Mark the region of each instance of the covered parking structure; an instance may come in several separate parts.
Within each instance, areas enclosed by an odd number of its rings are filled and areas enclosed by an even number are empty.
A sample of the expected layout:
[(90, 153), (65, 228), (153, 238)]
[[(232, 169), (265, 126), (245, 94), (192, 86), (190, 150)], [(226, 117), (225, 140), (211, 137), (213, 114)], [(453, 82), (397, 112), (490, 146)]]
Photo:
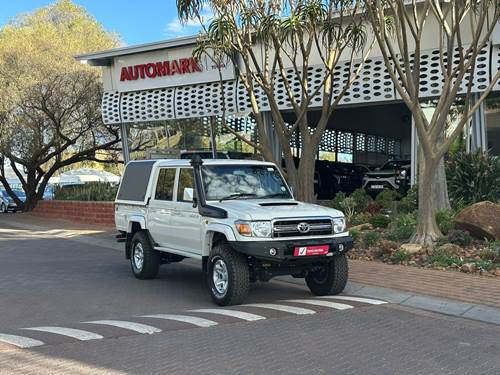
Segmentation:
[[(196, 36), (176, 39), (78, 56), (77, 59), (94, 66), (102, 66), (104, 90), (102, 105), (103, 122), (121, 127), (124, 148), (123, 157), (125, 161), (135, 158), (171, 156), (177, 154), (179, 150), (209, 148), (214, 152), (216, 144), (221, 150), (253, 151), (235, 138), (234, 133), (242, 134), (250, 140), (256, 141), (256, 127), (251, 115), (251, 106), (243, 84), (239, 82), (233, 65), (230, 61), (221, 68), (214, 66), (208, 58), (194, 60), (192, 53), (197, 41)], [(391, 158), (411, 159), (411, 182), (415, 183), (418, 143), (410, 112), (402, 102), (391, 81), (381, 56), (375, 53), (366, 62), (359, 76), (339, 103), (339, 108), (333, 112), (318, 151), (317, 159), (333, 162), (360, 164), (371, 167), (379, 166)], [(468, 149), (499, 149), (498, 98), (500, 85), (498, 81), (490, 97), (494, 109), (488, 108), (489, 102), (483, 103), (466, 129), (465, 136)], [(422, 55), (420, 94), (423, 102), (428, 102), (429, 113), (432, 113), (432, 101), (440, 92), (441, 78), (438, 63), (439, 49), (434, 46), (436, 40), (427, 40)], [(481, 52), (476, 64), (472, 90), (476, 98), (485, 90), (492, 77), (500, 68), (500, 32), (495, 32), (490, 42)], [(271, 140), (275, 160), (281, 160), (281, 151), (273, 126), (266, 97), (262, 94), (258, 98), (260, 108), (265, 114), (267, 136)], [(129, 151), (134, 132), (151, 130), (148, 151), (131, 155)], [(294, 114), (284, 92), (284, 86), (278, 77), (275, 88), (279, 108), (291, 124), (294, 120)], [(321, 97), (312, 101), (308, 114), (311, 125), (318, 116)], [(345, 84), (350, 69), (349, 61), (340, 62), (339, 85)], [(318, 65), (311, 65), (309, 74), (311, 83), (323, 73), (323, 66), (318, 61)], [(300, 134), (290, 140), (296, 156), (300, 157)], [(300, 87), (290, 67), (290, 86), (297, 91)], [(220, 123), (223, 113), (232, 132), (222, 128)], [(221, 96), (221, 84), (224, 88), (224, 101)]]

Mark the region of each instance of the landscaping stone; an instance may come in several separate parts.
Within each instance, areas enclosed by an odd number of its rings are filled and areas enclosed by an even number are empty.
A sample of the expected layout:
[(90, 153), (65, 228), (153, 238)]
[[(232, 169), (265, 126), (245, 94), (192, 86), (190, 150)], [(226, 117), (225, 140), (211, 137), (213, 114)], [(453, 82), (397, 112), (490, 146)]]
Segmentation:
[(350, 227), (349, 230), (363, 231), (368, 230), (372, 230), (373, 228), (372, 224), (366, 223), (364, 224), (362, 224)]
[(453, 255), (459, 255), (462, 250), (462, 248), (456, 244), (448, 243), (435, 248), (434, 252), (443, 252), (448, 255), (452, 256)]
[(500, 204), (496, 204), (488, 201), (480, 202), (472, 205), (459, 212), (455, 219), (455, 223), (457, 228), (468, 231), (472, 236), (479, 239), (500, 240)]
[(475, 263), (466, 263), (462, 265), (460, 269), (462, 272), (469, 273), (475, 272), (476, 268), (476, 267)]
[(405, 251), (410, 254), (414, 254), (422, 252), (424, 250), (424, 246), (419, 244), (413, 244), (407, 243), (409, 244), (402, 244), (400, 247), (401, 250)]

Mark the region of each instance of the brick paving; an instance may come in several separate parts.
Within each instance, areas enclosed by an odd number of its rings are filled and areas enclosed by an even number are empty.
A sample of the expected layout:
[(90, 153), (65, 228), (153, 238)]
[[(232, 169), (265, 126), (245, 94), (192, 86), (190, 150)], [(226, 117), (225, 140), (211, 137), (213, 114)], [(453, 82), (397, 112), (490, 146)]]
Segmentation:
[[(492, 306), (500, 309), (500, 279), (492, 277), (473, 275), (458, 272), (433, 270), (406, 266), (389, 265), (378, 262), (350, 260), (350, 281), (362, 284), (401, 290), (413, 293), (458, 300), (466, 302)], [(30, 213), (12, 214), (0, 216), (0, 228), (2, 225), (2, 221), (42, 227), (52, 230), (60, 229), (72, 232), (76, 235), (96, 238), (104, 241), (109, 240), (109, 247), (117, 248), (123, 244), (117, 244), (114, 238), (116, 231), (113, 227), (102, 225), (93, 225), (50, 218), (42, 218)]]

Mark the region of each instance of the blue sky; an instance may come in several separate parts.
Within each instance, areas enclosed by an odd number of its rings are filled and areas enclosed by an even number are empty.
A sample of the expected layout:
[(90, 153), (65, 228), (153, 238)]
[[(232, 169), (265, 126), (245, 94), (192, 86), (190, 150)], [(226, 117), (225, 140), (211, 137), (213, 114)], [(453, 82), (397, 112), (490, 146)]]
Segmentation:
[[(118, 33), (127, 45), (146, 43), (182, 36), (196, 34), (199, 28), (194, 24), (183, 26), (178, 22), (175, 5), (176, 0), (72, 0), (76, 3), (84, 7), (108, 30)], [(29, 12), (35, 9), (55, 2), (55, 0), (0, 0), (0, 26), (20, 13)]]

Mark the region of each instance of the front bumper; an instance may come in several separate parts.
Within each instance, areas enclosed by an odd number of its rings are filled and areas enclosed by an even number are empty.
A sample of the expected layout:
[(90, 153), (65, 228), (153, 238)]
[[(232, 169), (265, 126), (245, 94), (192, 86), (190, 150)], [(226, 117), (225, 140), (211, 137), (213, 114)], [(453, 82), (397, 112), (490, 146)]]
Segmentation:
[[(257, 241), (253, 242), (233, 241), (229, 242), (230, 246), (236, 251), (260, 260), (265, 260), (273, 262), (285, 262), (290, 261), (304, 263), (312, 263), (321, 260), (328, 260), (335, 255), (347, 253), (353, 246), (353, 240), (351, 236), (344, 236), (340, 237), (315, 239), (303, 239), (299, 240), (289, 239), (277, 241)], [(329, 245), (329, 253), (325, 255), (301, 256), (294, 256), (294, 251), (295, 247), (312, 246), (317, 246), (320, 245)], [(270, 249), (276, 249), (276, 255), (270, 255)]]

